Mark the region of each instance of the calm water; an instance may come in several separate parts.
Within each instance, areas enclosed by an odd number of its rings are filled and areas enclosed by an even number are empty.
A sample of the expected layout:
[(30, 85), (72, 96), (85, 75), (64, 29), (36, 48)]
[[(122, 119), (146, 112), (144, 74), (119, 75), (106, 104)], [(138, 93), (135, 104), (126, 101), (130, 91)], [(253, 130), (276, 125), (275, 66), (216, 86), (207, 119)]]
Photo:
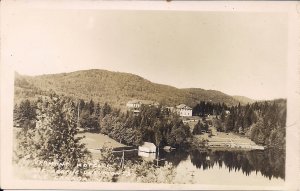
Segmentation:
[[(160, 150), (160, 158), (170, 162), (175, 166), (177, 173), (175, 179), (177, 183), (191, 183), (212, 184), (245, 185), (243, 184), (252, 185), (269, 185), (274, 186), (283, 184), (285, 177), (285, 152), (278, 150), (252, 151), (229, 151), (207, 150), (194, 150), (189, 152), (176, 150), (169, 152), (165, 152), (164, 150)], [(126, 153), (125, 158), (133, 160), (138, 159), (137, 153)], [(148, 156), (141, 157), (147, 160), (153, 161), (154, 155), (147, 157)]]

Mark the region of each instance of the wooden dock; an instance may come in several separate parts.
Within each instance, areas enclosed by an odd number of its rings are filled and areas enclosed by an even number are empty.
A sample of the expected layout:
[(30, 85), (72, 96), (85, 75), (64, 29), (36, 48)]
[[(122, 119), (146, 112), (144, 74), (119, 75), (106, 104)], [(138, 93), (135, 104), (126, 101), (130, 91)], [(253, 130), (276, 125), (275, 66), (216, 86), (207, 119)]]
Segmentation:
[(118, 153), (127, 152), (136, 151), (139, 149), (128, 149), (126, 150), (113, 150), (112, 153)]

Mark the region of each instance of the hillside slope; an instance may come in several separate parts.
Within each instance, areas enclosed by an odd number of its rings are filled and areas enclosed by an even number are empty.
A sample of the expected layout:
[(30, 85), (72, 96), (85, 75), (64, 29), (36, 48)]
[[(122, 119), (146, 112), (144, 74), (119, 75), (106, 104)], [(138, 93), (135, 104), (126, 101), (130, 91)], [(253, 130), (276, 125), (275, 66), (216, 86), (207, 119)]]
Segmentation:
[(254, 100), (244, 96), (232, 96), (234, 99), (244, 104), (249, 103), (250, 104), (255, 102), (257, 100)]
[(103, 70), (94, 69), (68, 73), (54, 74), (35, 76), (24, 76), (17, 74), (15, 76), (15, 101), (17, 102), (22, 99), (27, 98), (31, 99), (40, 95), (45, 95), (48, 91), (52, 90), (59, 94), (63, 94), (74, 98), (88, 100), (92, 99), (102, 104), (106, 102), (118, 107), (124, 108), (128, 100), (141, 99), (157, 101), (166, 105), (173, 106), (177, 104), (184, 103), (190, 106), (194, 106), (201, 101), (210, 101), (216, 103), (223, 102), (229, 105), (235, 105), (239, 103), (239, 101), (231, 96), (215, 90), (206, 90), (198, 88), (183, 89), (179, 89), (171, 86), (153, 83), (139, 76), (127, 73), (114, 72)]

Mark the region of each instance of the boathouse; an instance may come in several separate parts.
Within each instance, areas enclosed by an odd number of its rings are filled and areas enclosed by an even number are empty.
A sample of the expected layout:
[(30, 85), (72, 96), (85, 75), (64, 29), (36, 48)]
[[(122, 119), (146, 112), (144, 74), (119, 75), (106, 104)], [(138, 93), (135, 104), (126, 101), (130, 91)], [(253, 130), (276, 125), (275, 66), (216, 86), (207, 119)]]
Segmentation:
[(141, 152), (151, 153), (155, 153), (156, 151), (156, 147), (153, 143), (149, 142), (144, 142), (144, 144), (138, 147), (138, 151)]

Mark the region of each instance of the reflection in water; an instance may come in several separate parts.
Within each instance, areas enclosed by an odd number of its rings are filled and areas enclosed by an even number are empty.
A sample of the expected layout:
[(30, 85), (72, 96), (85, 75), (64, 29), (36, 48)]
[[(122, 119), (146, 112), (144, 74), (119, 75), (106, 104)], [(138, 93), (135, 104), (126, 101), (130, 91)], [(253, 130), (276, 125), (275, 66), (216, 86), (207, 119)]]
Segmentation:
[(160, 153), (160, 158), (162, 158), (166, 160), (167, 161), (172, 162), (173, 165), (176, 166), (182, 161), (184, 161), (188, 159), (189, 153), (185, 151), (182, 151), (174, 150), (170, 152), (167, 152), (163, 150), (161, 150)]
[[(244, 175), (248, 176), (252, 173), (256, 173), (260, 172), (264, 176), (271, 180), (273, 178), (278, 178), (285, 179), (285, 152), (282, 150), (271, 150), (260, 151), (262, 150), (252, 151), (235, 151), (229, 150), (225, 151), (223, 150), (193, 150), (194, 151), (177, 150), (170, 152), (165, 152), (164, 150), (160, 150), (159, 158), (164, 160), (159, 164), (164, 165), (163, 161), (169, 161), (176, 167), (182, 162), (190, 160), (191, 164), (195, 166), (200, 171), (204, 171), (218, 167), (225, 167), (230, 172), (241, 171)], [(147, 156), (138, 156), (138, 151), (132, 152), (125, 152), (125, 160), (134, 160), (147, 159)], [(153, 156), (148, 158), (152, 160), (156, 158), (155, 153)], [(116, 154), (121, 156), (121, 153)], [(188, 172), (182, 172), (183, 174)]]
[[(253, 172), (261, 172), (262, 175), (271, 179), (272, 177), (285, 179), (285, 152), (278, 150), (252, 151), (216, 151), (208, 150), (204, 151), (194, 150), (189, 153), (191, 162), (195, 166), (199, 169), (206, 170), (214, 167), (214, 165), (218, 165), (220, 168), (224, 165), (229, 171), (242, 171), (244, 175), (249, 175)], [(166, 156), (167, 160), (172, 162), (174, 165), (178, 165), (181, 160), (187, 160), (188, 153), (182, 153), (178, 154), (172, 153), (171, 157)], [(180, 161), (179, 159), (181, 154), (184, 154)], [(169, 155), (169, 152), (164, 154)]]
[(138, 156), (143, 157), (145, 160), (152, 161), (156, 159), (156, 153), (150, 153), (138, 151)]

